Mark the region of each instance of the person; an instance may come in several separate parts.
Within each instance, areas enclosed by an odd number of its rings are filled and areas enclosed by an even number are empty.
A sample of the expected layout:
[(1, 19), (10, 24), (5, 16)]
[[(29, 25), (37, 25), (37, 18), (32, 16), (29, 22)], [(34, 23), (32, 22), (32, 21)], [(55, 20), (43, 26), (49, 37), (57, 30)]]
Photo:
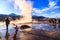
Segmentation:
[(6, 23), (6, 27), (8, 30), (8, 26), (10, 23), (10, 21), (7, 17), (5, 21)]
[(6, 39), (7, 40), (8, 40), (9, 36), (8, 29), (9, 23), (10, 25), (10, 21), (7, 17), (5, 21), (6, 25), (6, 37), (5, 35)]
[(12, 40), (17, 40), (17, 38), (18, 26), (16, 24), (15, 31), (15, 32), (11, 39)]

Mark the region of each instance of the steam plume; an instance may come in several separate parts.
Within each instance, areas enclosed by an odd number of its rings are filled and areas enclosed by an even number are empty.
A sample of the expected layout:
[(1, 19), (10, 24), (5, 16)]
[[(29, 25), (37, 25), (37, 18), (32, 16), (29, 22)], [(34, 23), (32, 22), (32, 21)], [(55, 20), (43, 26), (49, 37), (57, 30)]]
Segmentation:
[(15, 7), (18, 6), (21, 11), (21, 13), (23, 16), (23, 17), (20, 21), (20, 23), (32, 22), (32, 18), (31, 14), (32, 10), (32, 2), (29, 0), (28, 1), (24, 0), (15, 0)]

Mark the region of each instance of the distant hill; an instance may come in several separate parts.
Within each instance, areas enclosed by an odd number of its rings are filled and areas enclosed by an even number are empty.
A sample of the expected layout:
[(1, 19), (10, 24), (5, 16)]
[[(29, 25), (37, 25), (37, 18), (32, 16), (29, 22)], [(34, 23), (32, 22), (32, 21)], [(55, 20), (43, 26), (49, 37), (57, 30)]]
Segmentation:
[(12, 13), (8, 15), (4, 14), (0, 14), (0, 21), (4, 21), (6, 19), (4, 18), (11, 17), (13, 21), (14, 20), (21, 18), (20, 17), (20, 16), (13, 13)]
[(47, 17), (41, 16), (32, 16), (32, 18), (45, 18)]
[(11, 16), (19, 16), (17, 15), (13, 13), (12, 13), (8, 15)]
[(0, 16), (20, 16), (13, 13), (12, 13), (8, 15), (4, 14), (0, 14)]
[[(13, 19), (11, 20), (21, 19), (19, 18), (23, 16), (19, 15), (17, 15), (13, 13), (12, 13), (8, 15), (4, 14), (0, 14), (0, 21), (4, 21), (6, 17), (11, 17)], [(32, 16), (32, 20), (33, 19), (45, 18), (46, 17), (40, 16)]]
[(0, 14), (0, 16), (5, 16), (5, 14)]

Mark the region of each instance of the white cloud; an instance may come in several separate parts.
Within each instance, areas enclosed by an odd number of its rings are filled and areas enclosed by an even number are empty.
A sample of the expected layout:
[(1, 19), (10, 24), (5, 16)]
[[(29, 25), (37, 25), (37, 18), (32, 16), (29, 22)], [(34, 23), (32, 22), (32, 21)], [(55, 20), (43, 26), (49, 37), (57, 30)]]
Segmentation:
[[(54, 0), (49, 0), (49, 2), (48, 7), (42, 9), (34, 8), (33, 7), (33, 11), (36, 15), (37, 12), (37, 15), (49, 17), (55, 17), (57, 15), (55, 11), (52, 11), (58, 8), (60, 8), (59, 6), (56, 6), (56, 5), (58, 1), (59, 0), (56, 0), (52, 1)], [(49, 16), (49, 14), (50, 14), (50, 15)]]
[(60, 14), (55, 14), (55, 18), (60, 18)]
[(0, 14), (8, 14), (12, 13), (19, 14), (20, 12), (20, 10), (18, 9), (14, 9), (14, 0), (1, 0), (0, 3)]
[(14, 0), (7, 0), (7, 2), (14, 2)]
[(58, 0), (52, 1), (54, 0), (49, 0), (49, 7), (51, 8), (55, 6), (57, 4)]
[(40, 9), (34, 8), (31, 10), (36, 13), (42, 13), (42, 11)]

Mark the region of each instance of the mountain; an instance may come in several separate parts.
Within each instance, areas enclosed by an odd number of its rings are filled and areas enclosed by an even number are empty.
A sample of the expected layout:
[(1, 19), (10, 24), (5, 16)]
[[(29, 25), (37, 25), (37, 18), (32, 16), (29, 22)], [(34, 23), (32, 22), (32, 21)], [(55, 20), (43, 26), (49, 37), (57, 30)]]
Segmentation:
[(0, 21), (4, 21), (6, 19), (4, 18), (11, 17), (12, 19), (13, 20), (20, 19), (20, 16), (13, 13), (12, 13), (8, 15), (4, 14), (0, 14)]
[(16, 14), (12, 13), (10, 14), (8, 15), (10, 16), (18, 16)]
[(34, 15), (34, 16), (31, 17), (34, 18), (47, 18), (43, 16), (38, 16)]
[(0, 14), (0, 16), (4, 16), (6, 14)]
[(8, 15), (6, 14), (0, 14), (0, 16), (20, 16), (15, 14), (16, 13), (12, 13)]
[(3, 15), (12, 16), (18, 16), (16, 14), (12, 13), (8, 15), (6, 14), (0, 14), (0, 16), (5, 16)]

